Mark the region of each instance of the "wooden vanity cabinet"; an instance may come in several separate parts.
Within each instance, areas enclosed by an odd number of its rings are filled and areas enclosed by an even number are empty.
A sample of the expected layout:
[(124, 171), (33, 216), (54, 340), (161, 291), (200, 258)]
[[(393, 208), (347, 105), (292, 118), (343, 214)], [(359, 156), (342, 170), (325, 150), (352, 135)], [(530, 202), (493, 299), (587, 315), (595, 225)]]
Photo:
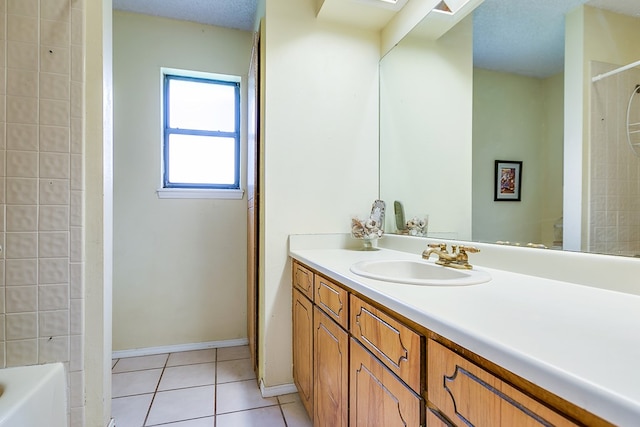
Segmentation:
[(313, 304), (303, 293), (294, 287), (293, 292), (292, 310), (293, 314), (293, 372), (294, 382), (298, 390), (300, 398), (308, 414), (312, 417), (313, 411), (313, 391), (314, 387), (313, 368), (313, 343), (314, 339), (313, 332)]
[(423, 400), (418, 395), (395, 376), (390, 370), (359, 343), (355, 338), (351, 338), (350, 389), (350, 425), (361, 427), (387, 427), (422, 426), (422, 412), (424, 407)]
[(418, 394), (422, 393), (424, 386), (422, 368), (424, 337), (413, 331), (395, 318), (357, 297), (351, 296), (351, 324), (350, 328), (352, 336), (377, 357), (386, 366), (412, 389)]
[(316, 305), (314, 311), (314, 355), (313, 359), (314, 375), (314, 409), (312, 418), (315, 426), (348, 427), (348, 422), (349, 389), (348, 384), (349, 342), (348, 333), (335, 322)]
[[(455, 426), (496, 427), (500, 426), (509, 427), (537, 427), (542, 426), (573, 427), (578, 425), (553, 410), (526, 395), (448, 348), (433, 340), (428, 340), (428, 382), (427, 389), (429, 402), (436, 408), (429, 408), (428, 418), (437, 426)], [(448, 423), (442, 420), (447, 419)]]

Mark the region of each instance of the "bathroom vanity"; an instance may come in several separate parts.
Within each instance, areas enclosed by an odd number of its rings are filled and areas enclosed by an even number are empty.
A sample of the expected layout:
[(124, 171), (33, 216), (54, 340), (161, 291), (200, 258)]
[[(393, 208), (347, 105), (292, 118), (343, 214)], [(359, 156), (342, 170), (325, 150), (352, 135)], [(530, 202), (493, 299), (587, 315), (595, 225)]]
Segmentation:
[[(294, 380), (306, 409), (316, 425), (501, 426), (587, 426), (632, 425), (640, 418), (640, 375), (632, 369), (640, 353), (639, 345), (630, 342), (624, 332), (640, 330), (640, 298), (636, 296), (489, 268), (477, 267), (492, 276), (489, 282), (466, 286), (424, 286), (388, 282), (361, 277), (350, 271), (350, 266), (364, 260), (419, 260), (421, 254), (391, 249), (367, 252), (320, 242), (315, 246), (308, 240), (292, 236), (290, 247), (292, 262)], [(618, 319), (600, 321), (616, 312)], [(623, 330), (608, 330), (623, 326)]]

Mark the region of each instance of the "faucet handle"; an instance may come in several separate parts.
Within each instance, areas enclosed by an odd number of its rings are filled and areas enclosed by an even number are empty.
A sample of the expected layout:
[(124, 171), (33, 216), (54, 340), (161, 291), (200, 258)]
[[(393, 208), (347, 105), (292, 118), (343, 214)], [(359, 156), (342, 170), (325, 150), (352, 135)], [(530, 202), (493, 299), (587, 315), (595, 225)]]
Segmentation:
[(434, 248), (439, 249), (444, 252), (447, 252), (447, 247), (446, 243), (429, 243), (427, 246), (430, 248)]
[(480, 252), (480, 249), (470, 246), (462, 246), (462, 245), (458, 248), (460, 252), (465, 253), (465, 252), (472, 253), (476, 253)]

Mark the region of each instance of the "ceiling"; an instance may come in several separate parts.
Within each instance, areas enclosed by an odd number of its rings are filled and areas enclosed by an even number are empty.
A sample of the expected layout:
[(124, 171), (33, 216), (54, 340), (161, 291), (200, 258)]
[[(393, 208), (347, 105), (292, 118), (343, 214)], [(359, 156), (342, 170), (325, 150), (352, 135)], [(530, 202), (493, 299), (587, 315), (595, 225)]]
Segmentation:
[(635, 0), (485, 0), (474, 12), (474, 66), (535, 77), (547, 77), (563, 70), (564, 64), (564, 17), (567, 12), (583, 4), (632, 16), (640, 17), (640, 1)]
[[(564, 59), (564, 14), (576, 7), (585, 3), (592, 6), (628, 15), (640, 17), (640, 0), (485, 0), (474, 12), (474, 66), (539, 77), (546, 77), (562, 70)], [(253, 31), (259, 0), (113, 0), (113, 9), (196, 22), (200, 23), (249, 31)], [(346, 6), (358, 0), (343, 0)], [(372, 1), (368, 1), (372, 5), (376, 4)]]

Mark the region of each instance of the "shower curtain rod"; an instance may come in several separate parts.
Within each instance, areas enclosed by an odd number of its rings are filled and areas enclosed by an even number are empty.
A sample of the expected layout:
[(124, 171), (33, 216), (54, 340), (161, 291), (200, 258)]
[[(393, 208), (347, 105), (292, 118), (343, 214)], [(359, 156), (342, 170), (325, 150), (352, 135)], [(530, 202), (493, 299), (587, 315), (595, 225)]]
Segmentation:
[(635, 62), (621, 67), (613, 70), (606, 73), (600, 74), (592, 78), (592, 82), (595, 82), (610, 76), (614, 75), (632, 68), (634, 68), (640, 65), (640, 60)]

